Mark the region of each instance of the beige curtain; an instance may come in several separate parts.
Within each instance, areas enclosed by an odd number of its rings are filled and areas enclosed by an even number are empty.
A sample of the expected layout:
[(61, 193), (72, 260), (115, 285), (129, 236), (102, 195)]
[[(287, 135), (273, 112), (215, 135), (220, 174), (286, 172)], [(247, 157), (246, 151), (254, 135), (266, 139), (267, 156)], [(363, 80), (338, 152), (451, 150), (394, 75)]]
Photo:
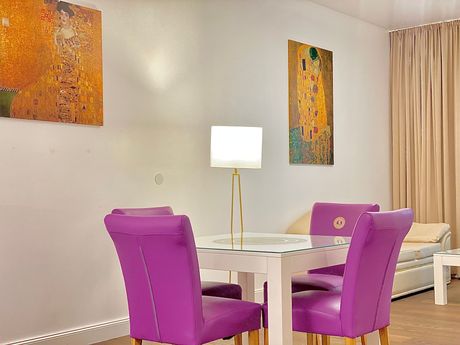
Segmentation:
[(460, 215), (460, 20), (397, 31), (390, 34), (391, 44), (391, 97), (392, 131), (393, 181), (393, 208), (410, 207), (414, 209), (416, 221), (424, 223), (429, 222), (445, 222), (451, 225), (453, 233), (453, 247), (460, 247), (460, 236), (456, 236)]

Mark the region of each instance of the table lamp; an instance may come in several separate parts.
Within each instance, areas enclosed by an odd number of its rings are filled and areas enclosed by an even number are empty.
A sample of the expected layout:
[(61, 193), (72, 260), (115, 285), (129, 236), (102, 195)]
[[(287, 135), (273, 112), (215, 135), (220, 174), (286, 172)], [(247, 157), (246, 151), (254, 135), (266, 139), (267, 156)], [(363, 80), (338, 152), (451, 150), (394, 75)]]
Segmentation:
[(240, 228), (240, 245), (243, 246), (243, 233), (244, 229), (241, 184), (239, 169), (260, 169), (262, 158), (262, 139), (263, 129), (259, 127), (221, 126), (212, 126), (211, 131), (210, 167), (229, 168), (233, 168), (232, 181), (231, 212), (231, 218), (230, 229), (232, 248), (234, 244), (234, 210), (235, 188), (235, 178), (237, 180), (239, 200)]

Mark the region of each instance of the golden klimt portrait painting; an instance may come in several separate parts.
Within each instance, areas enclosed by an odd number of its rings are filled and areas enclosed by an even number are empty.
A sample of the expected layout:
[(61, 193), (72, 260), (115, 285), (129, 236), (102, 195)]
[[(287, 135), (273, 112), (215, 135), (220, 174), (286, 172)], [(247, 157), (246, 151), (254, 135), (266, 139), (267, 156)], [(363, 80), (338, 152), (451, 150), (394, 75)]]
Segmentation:
[(333, 55), (330, 51), (295, 41), (289, 40), (288, 45), (289, 100), (289, 150), (290, 164), (313, 164), (334, 165), (333, 125)]
[(101, 126), (103, 121), (102, 33), (101, 12), (62, 1), (50, 0), (0, 0), (0, 117), (49, 121)]

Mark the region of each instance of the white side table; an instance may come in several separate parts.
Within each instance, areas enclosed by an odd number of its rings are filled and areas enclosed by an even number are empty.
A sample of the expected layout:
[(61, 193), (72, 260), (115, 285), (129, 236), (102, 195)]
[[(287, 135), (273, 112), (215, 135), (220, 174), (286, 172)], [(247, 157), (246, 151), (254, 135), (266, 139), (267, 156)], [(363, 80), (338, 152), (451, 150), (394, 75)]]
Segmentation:
[(436, 253), (434, 255), (434, 278), (435, 300), (435, 305), (447, 305), (447, 283), (446, 279), (447, 271), (449, 266), (460, 266), (460, 249), (454, 249)]

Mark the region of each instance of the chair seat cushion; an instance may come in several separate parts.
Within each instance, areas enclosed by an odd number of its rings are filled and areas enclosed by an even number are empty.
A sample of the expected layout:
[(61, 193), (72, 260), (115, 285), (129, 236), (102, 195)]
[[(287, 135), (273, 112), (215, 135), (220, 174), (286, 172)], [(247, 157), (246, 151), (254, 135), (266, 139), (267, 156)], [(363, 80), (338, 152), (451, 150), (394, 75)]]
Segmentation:
[(321, 274), (332, 275), (343, 276), (344, 274), (345, 269), (345, 265), (343, 264), (339, 265), (338, 265), (321, 268), (312, 270), (309, 270), (308, 273), (315, 274)]
[[(337, 291), (323, 291), (317, 290), (315, 291), (305, 291), (293, 294), (292, 299), (293, 321), (293, 330), (298, 332), (315, 333), (335, 336), (340, 336), (342, 331), (340, 317), (341, 292)], [(263, 306), (263, 317), (264, 327), (268, 327), (268, 319), (269, 307), (266, 302)]]
[(202, 296), (203, 306), (204, 329), (202, 339), (202, 343), (207, 343), (222, 338), (230, 337), (234, 335), (253, 330), (259, 329), (261, 321), (261, 305), (257, 303), (210, 296)]
[[(292, 277), (292, 293), (295, 293), (310, 290), (340, 291), (343, 283), (343, 276), (324, 274), (309, 273), (307, 274), (296, 275)], [(268, 298), (267, 291), (267, 281), (264, 284), (264, 302), (267, 302)]]
[(307, 273), (309, 274), (297, 275), (292, 277), (292, 292), (294, 293), (309, 290), (334, 290), (341, 289), (343, 282), (343, 277), (338, 275), (323, 274), (319, 274)]
[(206, 296), (210, 296), (228, 298), (242, 300), (242, 289), (239, 285), (235, 284), (219, 282), (209, 281), (203, 281), (201, 284), (202, 291), (202, 295)]

